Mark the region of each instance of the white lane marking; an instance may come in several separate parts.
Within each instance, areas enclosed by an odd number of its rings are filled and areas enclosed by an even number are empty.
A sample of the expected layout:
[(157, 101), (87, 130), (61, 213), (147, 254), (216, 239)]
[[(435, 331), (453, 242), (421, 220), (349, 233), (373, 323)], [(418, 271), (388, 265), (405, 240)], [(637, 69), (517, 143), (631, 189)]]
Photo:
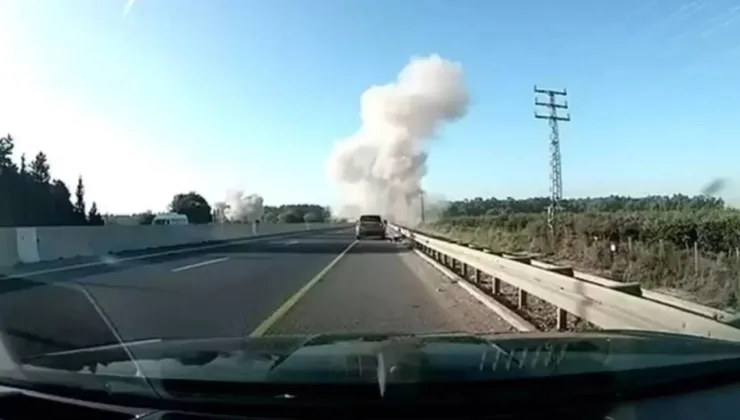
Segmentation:
[(217, 263), (222, 262), (228, 259), (228, 257), (221, 257), (223, 258), (212, 259), (214, 260), (209, 260), (193, 264), (183, 266), (172, 269), (172, 272), (179, 272), (191, 269), (200, 267)]
[(300, 242), (297, 240), (291, 240), (289, 241), (277, 241), (269, 242), (269, 245), (282, 247), (283, 246), (287, 246), (297, 244)]
[(338, 255), (306, 284), (292, 296), (287, 300), (273, 313), (252, 331), (249, 336), (252, 337), (259, 337), (263, 335), (289, 311), (305, 295), (359, 242), (354, 240)]
[[(259, 242), (271, 239), (270, 237), (264, 238), (257, 237), (249, 238), (232, 242), (179, 249), (168, 251), (158, 252), (129, 257), (117, 257), (114, 255), (105, 255), (101, 257), (105, 261), (96, 261), (60, 267), (39, 270), (30, 272), (6, 273), (10, 276), (28, 277), (58, 272), (68, 271), (83, 268), (106, 265), (111, 265), (107, 260), (114, 258), (117, 263), (131, 261), (139, 260), (168, 255), (174, 255), (188, 252), (197, 251), (220, 248), (252, 242)], [(287, 232), (286, 235), (302, 234), (306, 231)], [(340, 231), (343, 229), (336, 229)]]

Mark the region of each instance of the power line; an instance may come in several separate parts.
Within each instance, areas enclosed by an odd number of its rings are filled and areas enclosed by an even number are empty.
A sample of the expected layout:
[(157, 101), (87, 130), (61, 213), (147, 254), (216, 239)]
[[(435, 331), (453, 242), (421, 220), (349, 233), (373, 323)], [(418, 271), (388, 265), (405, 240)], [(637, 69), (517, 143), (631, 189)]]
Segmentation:
[[(540, 106), (549, 109), (549, 114), (546, 115), (538, 114), (535, 108), (535, 118), (543, 119), (547, 119), (551, 128), (550, 137), (550, 184), (549, 188), (550, 196), (550, 204), (548, 208), (548, 223), (551, 233), (555, 234), (557, 213), (561, 210), (560, 203), (562, 199), (562, 168), (558, 122), (563, 121), (565, 122), (570, 121), (570, 115), (562, 116), (558, 115), (558, 109), (567, 110), (568, 106), (567, 100), (562, 104), (556, 102), (556, 96), (567, 96), (567, 90), (560, 91), (545, 89), (539, 89), (535, 84), (534, 88), (535, 96), (535, 106)], [(547, 95), (548, 101), (546, 102), (540, 101), (537, 97), (538, 94), (543, 95)]]

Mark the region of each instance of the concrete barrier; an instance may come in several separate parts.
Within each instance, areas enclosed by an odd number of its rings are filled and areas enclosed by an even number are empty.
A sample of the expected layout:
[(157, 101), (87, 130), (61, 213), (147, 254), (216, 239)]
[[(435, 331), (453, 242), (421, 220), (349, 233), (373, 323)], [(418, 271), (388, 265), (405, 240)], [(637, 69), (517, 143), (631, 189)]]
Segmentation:
[(260, 224), (254, 233), (251, 225), (229, 224), (155, 226), (151, 225), (139, 226), (112, 225), (100, 226), (62, 226), (40, 227), (0, 228), (0, 267), (62, 259), (109, 254), (144, 249), (233, 240), (258, 236), (322, 229), (337, 225), (314, 223), (309, 225), (303, 224)]
[(12, 228), (0, 228), (0, 266), (5, 265), (13, 265), (18, 263), (19, 261), (16, 239), (16, 229)]

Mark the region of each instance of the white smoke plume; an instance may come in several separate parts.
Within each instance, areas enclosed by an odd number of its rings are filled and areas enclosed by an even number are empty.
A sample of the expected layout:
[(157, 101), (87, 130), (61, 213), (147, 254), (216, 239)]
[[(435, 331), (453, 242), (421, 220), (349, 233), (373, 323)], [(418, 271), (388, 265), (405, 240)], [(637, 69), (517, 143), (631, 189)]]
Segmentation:
[(233, 191), (228, 193), (226, 201), (225, 215), (228, 220), (234, 222), (252, 222), (261, 219), (264, 213), (263, 198), (257, 194), (245, 195), (243, 191)]
[[(444, 123), (452, 122), (464, 116), (467, 110), (469, 95), (465, 85), (461, 66), (435, 55), (427, 57), (415, 58), (400, 72), (396, 81), (386, 85), (370, 87), (361, 97), (361, 113), (362, 125), (356, 133), (336, 144), (327, 162), (327, 171), (330, 178), (339, 185), (343, 213), (352, 208), (353, 213), (379, 213), (391, 220), (410, 223), (418, 223), (421, 213), (421, 180), (426, 175), (427, 145)], [(359, 214), (345, 214), (339, 216), (353, 218)]]
[(432, 222), (440, 220), (442, 218), (445, 211), (449, 206), (449, 201), (443, 196), (439, 194), (424, 194), (424, 222)]

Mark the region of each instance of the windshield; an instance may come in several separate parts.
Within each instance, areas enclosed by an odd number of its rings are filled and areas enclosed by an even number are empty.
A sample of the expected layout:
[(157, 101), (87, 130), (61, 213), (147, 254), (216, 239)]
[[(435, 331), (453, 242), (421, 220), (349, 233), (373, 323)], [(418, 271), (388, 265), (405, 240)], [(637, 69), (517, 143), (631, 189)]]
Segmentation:
[[(738, 84), (740, 10), (730, 2), (572, 2), (555, 7), (546, 2), (430, 2), (420, 9), (404, 2), (280, 2), (120, 0), (78, 1), (9, 0), (0, 2), (0, 157), (0, 343), (4, 349), (0, 383), (104, 388), (109, 376), (122, 379), (113, 392), (147, 395), (203, 391), (176, 382), (384, 384), (389, 381), (421, 383), (446, 378), (461, 383), (605, 373), (669, 368), (643, 375), (675, 379), (672, 372), (706, 374), (687, 365), (730, 371), (740, 339), (740, 215), (735, 185), (737, 136), (732, 128), (740, 109), (730, 93)], [(528, 369), (484, 369), (480, 361), (499, 358)], [(537, 368), (544, 355), (567, 364)]]

